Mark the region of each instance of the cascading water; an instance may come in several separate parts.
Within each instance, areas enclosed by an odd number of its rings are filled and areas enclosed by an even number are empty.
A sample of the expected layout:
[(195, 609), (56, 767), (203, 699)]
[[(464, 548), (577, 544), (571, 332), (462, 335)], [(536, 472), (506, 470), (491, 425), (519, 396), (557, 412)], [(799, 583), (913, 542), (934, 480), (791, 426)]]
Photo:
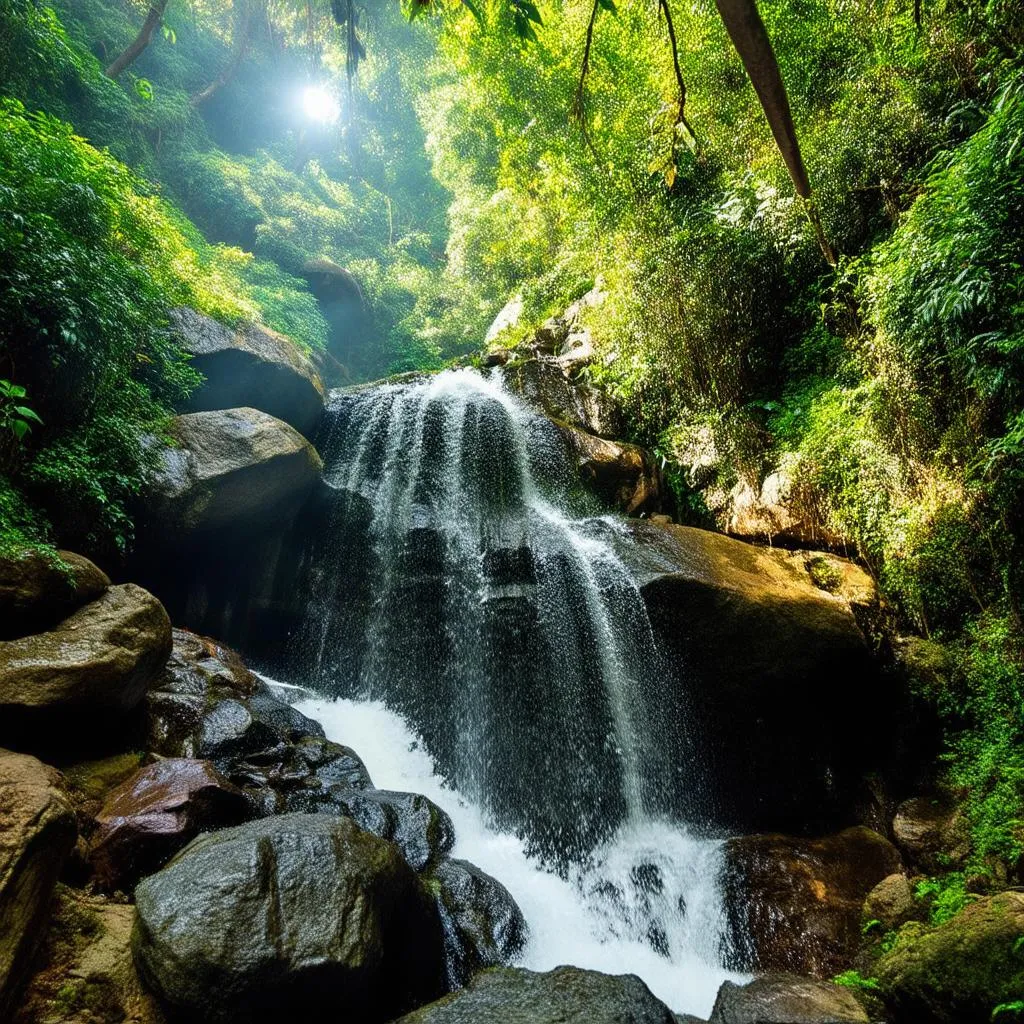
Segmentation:
[(455, 817), (460, 854), (504, 881), (525, 911), (532, 936), (525, 963), (546, 969), (562, 962), (639, 974), (675, 1008), (707, 1011), (721, 978), (725, 924), (718, 892), (719, 851), (715, 841), (695, 838), (683, 823), (700, 768), (688, 739), (682, 698), (661, 661), (638, 587), (616, 553), (622, 531), (614, 517), (587, 515), (568, 478), (566, 453), (556, 428), (508, 394), (497, 381), (463, 369), (420, 380), (334, 393), (324, 455), (331, 498), (328, 527), (307, 552), (310, 608), (294, 647), (297, 677), (313, 690), (343, 701), (305, 708), (366, 758), (377, 785), (426, 792)]

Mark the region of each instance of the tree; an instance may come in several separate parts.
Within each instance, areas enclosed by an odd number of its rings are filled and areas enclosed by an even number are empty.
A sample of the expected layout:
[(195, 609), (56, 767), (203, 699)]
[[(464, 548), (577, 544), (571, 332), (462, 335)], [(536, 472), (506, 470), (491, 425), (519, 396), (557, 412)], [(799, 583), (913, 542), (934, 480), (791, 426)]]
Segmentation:
[(168, 0), (153, 0), (148, 10), (147, 15), (138, 33), (132, 42), (105, 70), (105, 74), (110, 78), (115, 79), (142, 54), (151, 41), (153, 33), (162, 21)]

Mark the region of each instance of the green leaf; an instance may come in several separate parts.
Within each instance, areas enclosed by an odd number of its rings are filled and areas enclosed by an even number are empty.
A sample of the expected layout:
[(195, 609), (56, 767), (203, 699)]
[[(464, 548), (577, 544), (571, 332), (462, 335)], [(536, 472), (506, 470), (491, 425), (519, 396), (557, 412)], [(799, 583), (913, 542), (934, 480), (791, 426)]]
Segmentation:
[(150, 102), (153, 100), (154, 92), (152, 84), (148, 79), (141, 78), (135, 80), (134, 87), (136, 94), (145, 101)]
[(600, 8), (609, 12), (613, 15), (617, 16), (618, 10), (614, 0), (598, 0), (598, 4)]
[(16, 419), (11, 421), (10, 428), (19, 441), (23, 440), (30, 431), (30, 426), (25, 420)]
[(172, 45), (176, 44), (176, 33), (171, 27), (166, 24), (162, 26), (162, 32), (164, 39)]
[(13, 411), (23, 418), (41, 424), (43, 422), (36, 412), (30, 408), (22, 406), (15, 406)]

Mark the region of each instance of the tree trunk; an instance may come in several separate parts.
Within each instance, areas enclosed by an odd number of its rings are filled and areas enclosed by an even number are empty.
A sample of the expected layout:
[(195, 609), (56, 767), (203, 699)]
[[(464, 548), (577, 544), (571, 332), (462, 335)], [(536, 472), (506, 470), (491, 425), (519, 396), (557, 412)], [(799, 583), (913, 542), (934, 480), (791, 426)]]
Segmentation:
[(105, 74), (112, 79), (116, 79), (122, 71), (132, 64), (150, 43), (154, 31), (161, 22), (168, 0), (153, 0), (141, 29), (134, 40), (105, 70)]
[(211, 98), (215, 93), (232, 79), (243, 61), (248, 50), (251, 31), (252, 17), (251, 5), (246, 0), (242, 0), (244, 6), (241, 21), (236, 30), (237, 34), (235, 52), (231, 62), (222, 74), (204, 88), (191, 97), (191, 103), (193, 107), (197, 107)]

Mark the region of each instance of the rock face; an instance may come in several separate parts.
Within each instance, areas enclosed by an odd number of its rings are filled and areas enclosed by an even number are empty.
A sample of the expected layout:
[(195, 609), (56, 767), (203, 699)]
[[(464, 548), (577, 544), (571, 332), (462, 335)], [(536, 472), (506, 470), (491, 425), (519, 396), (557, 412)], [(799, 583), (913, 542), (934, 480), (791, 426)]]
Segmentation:
[(172, 325), (180, 345), (192, 355), (192, 366), (206, 377), (205, 383), (189, 398), (189, 410), (194, 411), (224, 410), (239, 407), (255, 408), (289, 424), (307, 437), (313, 437), (323, 411), (325, 388), (310, 358), (291, 340), (258, 324), (246, 323), (233, 330), (192, 309), (180, 308), (172, 312)]
[(631, 516), (658, 513), (666, 500), (666, 489), (662, 475), (651, 453), (641, 447), (602, 438), (567, 424), (557, 423), (576, 462), (581, 478), (605, 503)]
[(171, 648), (171, 625), (162, 605), (150, 593), (132, 584), (114, 586), (49, 631), (0, 644), (0, 710), (62, 714), (85, 711), (127, 712), (138, 704), (163, 667)]
[(498, 881), (468, 862), (455, 859), (444, 859), (431, 876), (438, 887), (441, 916), (445, 928), (449, 983), (452, 988), (463, 987), (479, 971), (486, 968), (510, 964), (521, 950), (526, 940), (527, 928), (521, 911), (505, 887)]
[(59, 551), (56, 558), (50, 558), (35, 550), (0, 556), (0, 641), (24, 636), (49, 629), (83, 605), (101, 596), (110, 584), (109, 578), (89, 560), (71, 552)]
[(321, 726), (274, 696), (267, 685), (247, 669), (235, 652), (217, 642), (183, 630), (174, 630), (174, 647), (166, 669), (147, 696), (148, 749), (165, 757), (206, 759), (249, 797), (255, 812), (262, 815), (292, 811), (310, 811), (325, 807), (333, 813), (342, 813), (332, 800), (339, 791), (349, 798), (354, 790), (371, 787), (371, 780), (358, 756), (352, 750), (326, 740)]
[(920, 797), (907, 800), (899, 805), (892, 823), (893, 833), (896, 842), (912, 862), (929, 872), (940, 871), (964, 861), (970, 852), (969, 832), (967, 824), (955, 803), (948, 798), (940, 797)]
[(612, 976), (572, 967), (560, 967), (545, 973), (505, 967), (489, 969), (478, 974), (467, 987), (401, 1018), (398, 1024), (676, 1024), (671, 1011), (654, 996), (640, 979), (633, 975)]
[(742, 968), (765, 971), (785, 971), (829, 979), (848, 965), (860, 944), (862, 907), (866, 896), (880, 881), (900, 868), (900, 855), (886, 839), (868, 829), (859, 826), (821, 839), (805, 839), (776, 835), (756, 835), (730, 840), (726, 845), (727, 874), (726, 885), (727, 899), (738, 945), (746, 938), (748, 954)]
[(329, 327), (329, 352), (345, 366), (369, 364), (380, 373), (379, 361), (368, 351), (367, 342), (372, 324), (369, 309), (359, 282), (350, 271), (327, 259), (318, 259), (305, 262), (302, 272), (318, 302)]
[(201, 832), (240, 823), (251, 816), (252, 808), (242, 791), (229, 782), (207, 762), (187, 759), (167, 759), (141, 769), (113, 790), (97, 816), (98, 827), (90, 842), (90, 860), (102, 885), (111, 890), (119, 888), (129, 892), (139, 879), (158, 870), (171, 857)]
[(282, 1014), (298, 1019), (343, 1007), (348, 1020), (384, 1021), (440, 995), (444, 989), (442, 932), (436, 909), (424, 886), (391, 845), (359, 829), (352, 821), (319, 815), (293, 814), (262, 820), (200, 837), (159, 873), (143, 881), (136, 891), (137, 919), (132, 948), (142, 976), (164, 1000), (191, 1020), (240, 1021), (279, 1019)]
[(0, 1019), (8, 1019), (19, 986), (42, 937), (56, 882), (64, 862), (75, 844), (76, 828), (74, 815), (61, 789), (58, 773), (34, 758), (0, 750)]
[(708, 1024), (868, 1024), (868, 1016), (850, 992), (835, 984), (784, 974), (775, 974), (758, 978), (743, 987), (727, 981), (720, 989)]
[[(889, 741), (874, 712), (875, 698), (882, 699), (883, 683), (872, 663), (845, 589), (831, 594), (817, 585), (808, 570), (806, 554), (760, 548), (706, 531), (653, 521), (631, 521), (629, 530), (636, 543), (621, 545), (620, 555), (636, 573), (660, 648), (676, 664), (687, 689), (687, 733), (701, 742), (701, 774), (714, 785), (701, 812), (712, 810), (719, 823), (735, 831), (788, 831), (813, 827), (826, 830), (850, 809), (871, 759), (882, 756)], [(837, 711), (835, 699), (823, 700), (821, 687), (826, 679), (831, 693), (855, 695)], [(863, 589), (871, 590), (866, 574), (845, 562), (850, 574), (862, 577)]]
[(879, 959), (874, 970), (894, 1019), (900, 1022), (934, 1021), (943, 1024), (983, 1024), (990, 1021), (995, 1006), (1018, 1000), (1024, 992), (1024, 957), (1020, 951), (1024, 941), (1024, 893), (1006, 892), (975, 901), (946, 923), (931, 929), (915, 922), (902, 927), (895, 947)]
[(608, 395), (590, 385), (571, 380), (563, 366), (554, 360), (534, 358), (523, 361), (510, 363), (501, 370), (502, 378), (509, 390), (551, 418), (604, 438), (613, 438), (622, 434), (625, 426), (620, 410)]
[(220, 529), (260, 527), (287, 520), (303, 503), (322, 472), (322, 461), (310, 443), (289, 424), (250, 407), (198, 413), (177, 416), (170, 430), (180, 447), (165, 449), (161, 454), (164, 465), (153, 482), (146, 517), (151, 535), (157, 529), (182, 534), (197, 534)]

